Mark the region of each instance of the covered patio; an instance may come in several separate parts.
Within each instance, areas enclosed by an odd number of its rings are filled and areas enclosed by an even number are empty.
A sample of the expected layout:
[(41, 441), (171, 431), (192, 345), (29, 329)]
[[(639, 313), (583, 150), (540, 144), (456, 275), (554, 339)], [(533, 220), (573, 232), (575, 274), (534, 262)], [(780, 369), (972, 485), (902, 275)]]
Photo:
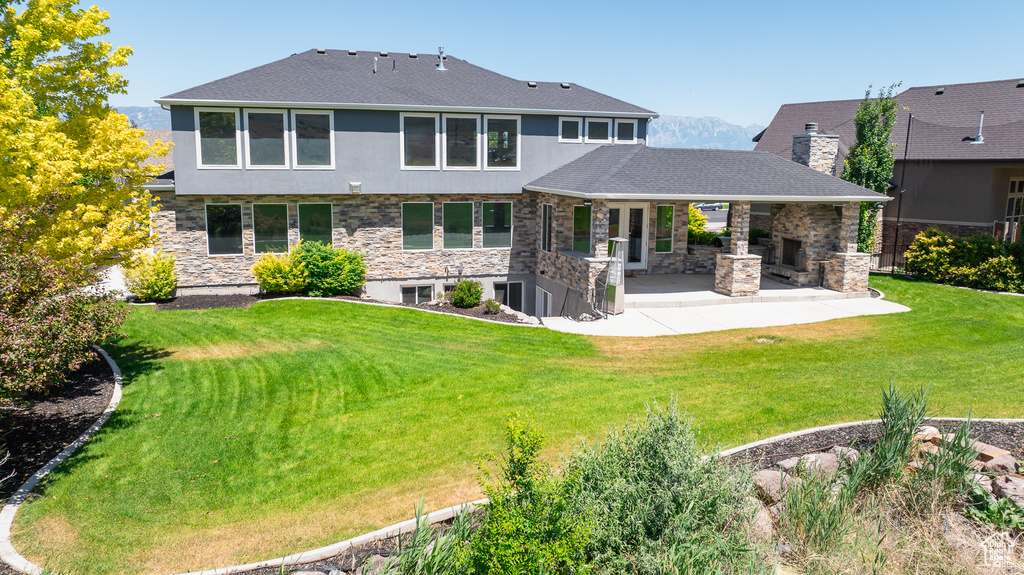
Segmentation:
[(736, 303), (784, 302), (838, 300), (869, 297), (869, 292), (840, 292), (817, 286), (799, 286), (780, 282), (761, 275), (758, 295), (738, 296), (728, 296), (715, 290), (715, 274), (651, 274), (626, 276), (625, 281), (625, 308), (666, 308), (716, 305)]

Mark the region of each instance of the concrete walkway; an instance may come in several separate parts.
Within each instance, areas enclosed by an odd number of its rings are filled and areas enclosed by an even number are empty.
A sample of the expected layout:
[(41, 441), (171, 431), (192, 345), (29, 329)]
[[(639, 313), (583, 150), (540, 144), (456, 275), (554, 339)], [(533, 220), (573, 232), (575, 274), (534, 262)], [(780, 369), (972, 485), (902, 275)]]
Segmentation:
[(604, 320), (581, 322), (559, 317), (543, 318), (543, 324), (554, 331), (598, 336), (641, 337), (687, 334), (746, 328), (753, 328), (812, 323), (835, 319), (860, 316), (889, 314), (910, 311), (908, 307), (878, 298), (857, 298), (813, 301), (740, 303), (720, 305), (662, 308), (627, 308), (624, 313)]

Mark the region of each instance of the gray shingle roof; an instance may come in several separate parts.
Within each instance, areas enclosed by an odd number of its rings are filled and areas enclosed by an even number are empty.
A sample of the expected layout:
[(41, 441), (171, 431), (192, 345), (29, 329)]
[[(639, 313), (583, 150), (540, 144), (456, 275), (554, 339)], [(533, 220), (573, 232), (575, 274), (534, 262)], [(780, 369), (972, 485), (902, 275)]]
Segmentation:
[[(174, 151), (172, 146), (169, 152), (164, 157), (151, 157), (146, 159), (142, 164), (144, 166), (164, 165), (164, 170), (145, 186), (146, 188), (174, 186), (174, 162), (173, 155)], [(158, 139), (166, 143), (172, 143), (172, 130), (145, 130), (143, 139), (151, 144)]]
[[(912, 160), (958, 161), (971, 160), (1024, 160), (1024, 87), (1018, 88), (1019, 79), (987, 82), (910, 88), (896, 96), (901, 108), (897, 124), (893, 129), (891, 141), (897, 145), (896, 158), (902, 160), (909, 114), (914, 115), (908, 158)], [(855, 142), (856, 137), (853, 119), (860, 101), (855, 100), (783, 105), (759, 140), (755, 150), (769, 152), (786, 158), (790, 158), (793, 134), (803, 133), (805, 122), (818, 122), (820, 133), (840, 135), (840, 166), (848, 150)], [(982, 109), (985, 113), (983, 132), (984, 143), (973, 145), (963, 139), (977, 136), (979, 113)]]
[[(430, 108), (436, 109), (465, 108), (484, 110), (527, 110), (644, 116), (657, 116), (653, 112), (569, 82), (568, 90), (553, 82), (536, 82), (536, 87), (530, 87), (526, 82), (504, 76), (457, 58), (445, 56), (445, 71), (437, 70), (438, 58), (437, 54), (420, 54), (415, 59), (404, 53), (390, 53), (385, 57), (378, 52), (329, 50), (322, 54), (311, 50), (167, 96), (156, 101), (164, 104), (198, 102), (311, 104), (361, 107)], [(374, 57), (377, 61), (374, 74)]]
[(854, 201), (887, 201), (887, 197), (772, 154), (760, 152), (725, 150), (652, 148), (640, 144), (603, 146), (527, 184), (524, 188), (530, 191), (544, 191), (588, 198), (698, 201), (705, 200), (812, 203)]

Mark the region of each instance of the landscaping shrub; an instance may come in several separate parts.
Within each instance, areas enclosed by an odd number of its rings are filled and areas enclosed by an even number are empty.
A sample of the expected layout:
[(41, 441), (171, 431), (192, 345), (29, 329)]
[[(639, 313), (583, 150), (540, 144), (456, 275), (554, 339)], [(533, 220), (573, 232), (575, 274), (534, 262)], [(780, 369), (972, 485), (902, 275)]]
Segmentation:
[(520, 419), (514, 418), (508, 422), (506, 438), (508, 453), (497, 459), (498, 470), (496, 476), (486, 469), (482, 469), (484, 491), (489, 499), (486, 516), (468, 544), (467, 571), (477, 575), (535, 575), (541, 573), (587, 573), (586, 552), (592, 523), (573, 505), (570, 491), (574, 483), (552, 473), (549, 466), (539, 460), (539, 451), (543, 442), (542, 436)]
[(472, 308), (479, 305), (483, 294), (482, 286), (479, 282), (472, 280), (460, 279), (456, 284), (454, 290), (449, 293), (449, 300), (453, 306), (460, 308)]
[(688, 204), (688, 218), (687, 222), (688, 230), (688, 234), (696, 232), (704, 232), (706, 223), (708, 220), (708, 216), (706, 216), (692, 204)]
[(357, 252), (334, 248), (321, 242), (301, 242), (295, 249), (295, 255), (305, 268), (309, 283), (306, 289), (309, 295), (315, 297), (328, 297), (341, 294), (352, 294), (364, 284), (366, 271), (361, 255)]
[(964, 238), (957, 238), (935, 227), (919, 234), (905, 253), (907, 271), (920, 279), (928, 281), (989, 290), (1024, 293), (1024, 246), (1023, 242), (1009, 243), (1001, 242), (990, 235), (981, 235)]
[(486, 312), (490, 314), (497, 314), (500, 312), (501, 304), (499, 301), (493, 298), (491, 298), (487, 300), (486, 299), (485, 304)]
[(142, 301), (153, 301), (170, 299), (173, 295), (176, 288), (175, 257), (160, 253), (154, 254), (141, 253), (136, 255), (124, 271), (126, 288)]
[(627, 423), (621, 430), (613, 431), (603, 443), (578, 448), (564, 466), (564, 477), (576, 485), (572, 491), (574, 506), (593, 519), (593, 531), (587, 547), (588, 556), (597, 573), (696, 573), (747, 572), (754, 558), (739, 527), (746, 521), (745, 497), (750, 487), (751, 478), (747, 471), (728, 467), (717, 456), (706, 457), (699, 448), (690, 421), (682, 416), (674, 403), (667, 408), (649, 407), (645, 416)]
[(260, 287), (264, 292), (276, 294), (286, 294), (303, 292), (309, 286), (309, 278), (304, 264), (293, 249), (286, 254), (265, 254), (254, 264), (252, 271), (256, 278)]
[(398, 540), (397, 551), (389, 557), (380, 572), (401, 575), (452, 575), (463, 572), (462, 566), (466, 561), (465, 553), (466, 549), (465, 542), (469, 540), (472, 534), (471, 514), (464, 512), (456, 515), (450, 528), (443, 531), (435, 531), (427, 521), (427, 515), (423, 510), (424, 505), (422, 499), (416, 509), (415, 528), (411, 534)]
[(751, 245), (756, 244), (759, 238), (768, 238), (771, 234), (766, 230), (759, 228), (750, 228), (748, 240)]
[(852, 514), (856, 493), (853, 489), (833, 490), (837, 479), (836, 475), (824, 473), (810, 473), (803, 476), (801, 482), (787, 490), (785, 512), (782, 517), (781, 526), (790, 541), (795, 542), (799, 548), (819, 554), (830, 554), (841, 544), (852, 528)]

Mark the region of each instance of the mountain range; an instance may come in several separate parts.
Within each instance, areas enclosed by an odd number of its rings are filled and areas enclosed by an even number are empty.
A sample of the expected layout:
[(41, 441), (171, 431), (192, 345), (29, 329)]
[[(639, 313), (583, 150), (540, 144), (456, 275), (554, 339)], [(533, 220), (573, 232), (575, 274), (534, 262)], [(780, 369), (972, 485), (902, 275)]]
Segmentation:
[[(755, 145), (750, 139), (765, 127), (754, 124), (745, 127), (729, 123), (716, 117), (661, 116), (649, 123), (647, 145), (658, 147), (752, 150)], [(117, 108), (141, 129), (166, 130), (171, 129), (169, 112), (158, 106), (150, 107), (126, 107)]]

